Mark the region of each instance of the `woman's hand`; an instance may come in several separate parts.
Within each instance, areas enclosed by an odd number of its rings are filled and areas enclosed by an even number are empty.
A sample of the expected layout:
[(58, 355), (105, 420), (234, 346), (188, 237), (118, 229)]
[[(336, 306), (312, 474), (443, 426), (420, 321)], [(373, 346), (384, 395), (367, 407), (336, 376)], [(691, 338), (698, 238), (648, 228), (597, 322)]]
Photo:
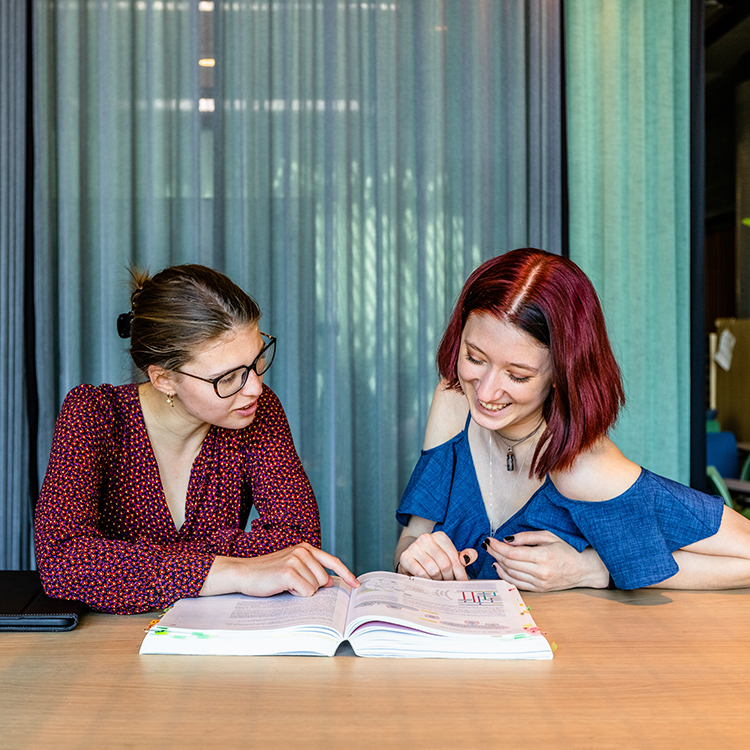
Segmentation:
[(497, 561), (493, 566), (501, 578), (523, 590), (542, 592), (560, 590), (578, 587), (606, 588), (609, 581), (609, 573), (596, 552), (590, 547), (579, 553), (571, 546), (549, 531), (530, 531), (519, 533), (502, 541), (490, 539), (486, 550)]
[(200, 592), (200, 596), (235, 593), (264, 597), (287, 591), (297, 596), (307, 597), (313, 595), (320, 587), (331, 587), (333, 580), (325, 568), (332, 570), (354, 589), (360, 585), (358, 580), (339, 559), (307, 543), (302, 543), (273, 553), (250, 558), (216, 557)]
[(459, 553), (448, 536), (442, 531), (431, 533), (424, 533), (418, 536), (400, 555), (396, 568), (398, 572), (422, 578), (427, 578), (435, 580), (469, 580), (465, 567), (475, 561), (479, 554), (473, 549), (466, 549)]

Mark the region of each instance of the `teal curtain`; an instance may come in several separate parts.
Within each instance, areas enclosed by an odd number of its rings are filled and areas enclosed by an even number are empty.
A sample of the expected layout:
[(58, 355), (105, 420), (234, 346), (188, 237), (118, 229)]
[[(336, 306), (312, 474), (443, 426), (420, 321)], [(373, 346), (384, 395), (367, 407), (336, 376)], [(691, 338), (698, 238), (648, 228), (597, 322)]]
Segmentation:
[(6, 0), (0, 4), (0, 363), (0, 523), (0, 569), (28, 568), (33, 556), (30, 534), (32, 499), (30, 495), (29, 458), (29, 431), (27, 411), (27, 375), (24, 340), (25, 221), (27, 205), (26, 166), (27, 124), (27, 9), (24, 0)]
[(690, 3), (679, 0), (565, 0), (566, 78), (570, 223), (570, 256), (591, 276), (602, 300), (610, 333), (624, 375), (627, 405), (613, 436), (624, 453), (647, 468), (686, 483), (690, 481), (690, 160)]
[(40, 400), (40, 462), (46, 461), (54, 417), (65, 392), (81, 381), (122, 383), (133, 376), (113, 323), (126, 306), (125, 269), (131, 260), (155, 270), (174, 262), (204, 262), (226, 272), (258, 299), (264, 312), (263, 329), (279, 337), (278, 355), (267, 380), (285, 406), (299, 451), (320, 503), (324, 545), (357, 571), (389, 567), (398, 532), (394, 511), (419, 453), (431, 394), (437, 380), (433, 356), (450, 308), (469, 272), (484, 259), (513, 247), (531, 245), (561, 250), (561, 53), (559, 3), (540, 0), (415, 0), (351, 3), (328, 0), (256, 2), (35, 1), (35, 122), (38, 130), (36, 212), (36, 297)]

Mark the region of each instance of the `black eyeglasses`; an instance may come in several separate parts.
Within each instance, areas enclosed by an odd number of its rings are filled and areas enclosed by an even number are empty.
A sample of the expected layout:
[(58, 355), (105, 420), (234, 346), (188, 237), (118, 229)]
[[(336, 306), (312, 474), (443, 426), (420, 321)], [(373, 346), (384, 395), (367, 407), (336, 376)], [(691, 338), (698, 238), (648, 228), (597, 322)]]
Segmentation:
[(270, 367), (274, 359), (276, 344), (276, 337), (260, 332), (267, 342), (250, 366), (241, 366), (213, 379), (209, 379), (179, 370), (173, 371), (212, 384), (216, 394), (220, 398), (228, 398), (237, 393), (244, 387), (251, 371), (255, 371), (258, 377), (262, 376)]

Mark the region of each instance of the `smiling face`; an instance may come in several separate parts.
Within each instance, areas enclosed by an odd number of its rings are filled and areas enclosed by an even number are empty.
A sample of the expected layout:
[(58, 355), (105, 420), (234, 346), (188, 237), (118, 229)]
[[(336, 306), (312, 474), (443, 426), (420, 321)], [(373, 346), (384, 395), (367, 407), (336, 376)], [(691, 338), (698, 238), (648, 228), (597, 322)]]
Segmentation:
[[(262, 377), (251, 371), (243, 388), (231, 397), (221, 399), (217, 396), (211, 383), (175, 373), (171, 373), (172, 388), (176, 394), (175, 407), (181, 409), (189, 419), (230, 429), (238, 429), (249, 426), (254, 419), (257, 408), (257, 400), (262, 391)], [(236, 368), (252, 363), (265, 344), (255, 324), (243, 328), (239, 328), (207, 343), (180, 369), (203, 378), (214, 379)]]
[(490, 430), (499, 430), (509, 438), (521, 438), (541, 423), (543, 406), (552, 386), (552, 363), (549, 350), (518, 327), (486, 313), (472, 313), (467, 320), (462, 333), (457, 369), (458, 380), (469, 403), (472, 419), (480, 426)]

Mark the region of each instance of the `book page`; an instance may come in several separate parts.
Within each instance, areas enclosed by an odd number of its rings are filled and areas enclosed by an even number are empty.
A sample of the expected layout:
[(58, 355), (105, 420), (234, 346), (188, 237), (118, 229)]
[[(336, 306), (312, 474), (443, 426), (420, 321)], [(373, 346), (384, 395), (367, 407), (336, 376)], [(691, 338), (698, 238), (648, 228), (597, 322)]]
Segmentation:
[(308, 626), (328, 627), (343, 635), (348, 607), (350, 587), (335, 577), (333, 587), (319, 589), (312, 597), (297, 597), (285, 592), (271, 597), (253, 597), (235, 594), (179, 600), (160, 620), (157, 627), (178, 630), (206, 632), (258, 631), (292, 629)]
[(536, 635), (540, 633), (515, 587), (501, 580), (435, 581), (384, 572), (374, 572), (359, 576), (362, 586), (352, 593), (348, 618), (347, 634), (366, 621), (381, 621), (400, 624), (429, 632), (471, 636)]

